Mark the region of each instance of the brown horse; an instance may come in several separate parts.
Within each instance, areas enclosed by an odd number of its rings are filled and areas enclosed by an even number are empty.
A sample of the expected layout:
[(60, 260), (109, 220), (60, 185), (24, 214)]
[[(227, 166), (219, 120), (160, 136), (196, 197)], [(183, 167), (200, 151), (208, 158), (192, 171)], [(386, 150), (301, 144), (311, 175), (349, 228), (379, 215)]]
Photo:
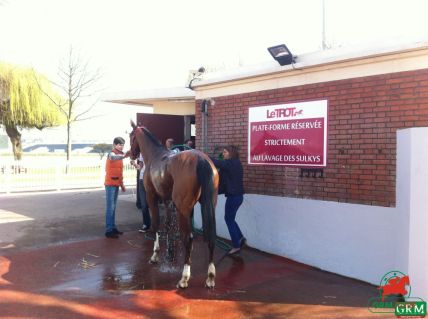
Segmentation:
[(216, 168), (208, 156), (197, 150), (184, 151), (177, 154), (168, 150), (144, 127), (138, 127), (131, 121), (133, 130), (130, 135), (131, 143), (131, 158), (135, 159), (141, 151), (146, 166), (144, 176), (144, 184), (146, 191), (146, 197), (152, 219), (151, 226), (156, 235), (153, 254), (149, 262), (155, 263), (159, 262), (159, 213), (158, 202), (160, 198), (167, 202), (172, 200), (176, 208), (180, 226), (181, 236), (185, 249), (185, 261), (181, 280), (176, 285), (180, 288), (187, 288), (190, 274), (192, 242), (193, 238), (191, 220), (191, 211), (198, 200), (201, 206), (204, 240), (208, 242), (209, 256), (208, 277), (206, 281), (206, 286), (212, 289), (215, 285), (215, 268), (213, 260), (216, 235), (215, 209), (217, 201), (217, 194), (219, 177)]

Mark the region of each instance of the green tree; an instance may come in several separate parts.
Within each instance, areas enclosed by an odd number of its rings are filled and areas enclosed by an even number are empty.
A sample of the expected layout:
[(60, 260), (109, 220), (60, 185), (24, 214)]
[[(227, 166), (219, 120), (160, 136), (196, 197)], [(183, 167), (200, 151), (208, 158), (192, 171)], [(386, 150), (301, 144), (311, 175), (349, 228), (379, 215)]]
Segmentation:
[(0, 63), (0, 125), (4, 127), (11, 142), (15, 159), (21, 160), (22, 156), (22, 149), (20, 129), (27, 128), (36, 128), (41, 129), (61, 124), (61, 116), (56, 106), (43, 92), (49, 92), (58, 99), (60, 99), (59, 95), (54, 91), (49, 81), (42, 75), (36, 72), (32, 69), (5, 63)]
[(92, 146), (93, 148), (93, 152), (95, 152), (99, 154), (101, 160), (102, 160), (105, 154), (109, 152), (112, 148), (112, 144), (100, 143)]

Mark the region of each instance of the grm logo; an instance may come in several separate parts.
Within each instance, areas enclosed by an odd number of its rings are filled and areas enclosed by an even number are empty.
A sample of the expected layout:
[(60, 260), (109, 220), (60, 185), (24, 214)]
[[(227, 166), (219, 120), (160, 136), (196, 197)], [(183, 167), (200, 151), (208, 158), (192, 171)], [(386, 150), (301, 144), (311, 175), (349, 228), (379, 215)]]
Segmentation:
[(425, 301), (418, 301), (414, 302), (397, 302), (395, 305), (395, 315), (398, 316), (402, 317), (406, 317), (406, 316), (414, 318), (416, 317), (420, 318), (424, 318), (426, 316), (427, 310), (427, 306)]

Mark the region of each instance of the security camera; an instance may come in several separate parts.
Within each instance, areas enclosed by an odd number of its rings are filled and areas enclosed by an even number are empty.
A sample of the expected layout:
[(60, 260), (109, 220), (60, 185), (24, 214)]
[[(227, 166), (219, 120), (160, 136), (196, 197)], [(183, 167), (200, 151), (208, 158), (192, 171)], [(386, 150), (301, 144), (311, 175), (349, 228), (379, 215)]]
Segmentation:
[(197, 80), (198, 81), (202, 79), (201, 75), (205, 72), (205, 68), (203, 66), (196, 70), (189, 70), (189, 79), (190, 79), (188, 87), (189, 89), (193, 90), (192, 85), (193, 81)]
[(204, 72), (205, 74), (205, 68), (203, 67), (201, 67), (197, 70), (190, 70), (190, 73), (195, 77), (197, 77), (203, 74)]

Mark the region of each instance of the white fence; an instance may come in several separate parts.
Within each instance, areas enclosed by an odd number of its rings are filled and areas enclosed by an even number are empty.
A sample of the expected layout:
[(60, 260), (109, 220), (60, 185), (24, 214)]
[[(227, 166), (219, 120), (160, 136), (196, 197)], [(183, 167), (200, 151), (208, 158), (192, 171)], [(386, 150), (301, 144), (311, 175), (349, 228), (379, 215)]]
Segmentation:
[[(31, 157), (20, 161), (16, 161), (5, 158), (0, 158), (0, 193), (32, 191), (61, 190), (79, 188), (96, 188), (104, 186), (105, 166), (105, 160), (100, 160), (96, 158), (78, 158), (67, 161), (61, 158), (47, 157)], [(136, 186), (136, 170), (124, 160), (124, 184), (130, 186)]]

